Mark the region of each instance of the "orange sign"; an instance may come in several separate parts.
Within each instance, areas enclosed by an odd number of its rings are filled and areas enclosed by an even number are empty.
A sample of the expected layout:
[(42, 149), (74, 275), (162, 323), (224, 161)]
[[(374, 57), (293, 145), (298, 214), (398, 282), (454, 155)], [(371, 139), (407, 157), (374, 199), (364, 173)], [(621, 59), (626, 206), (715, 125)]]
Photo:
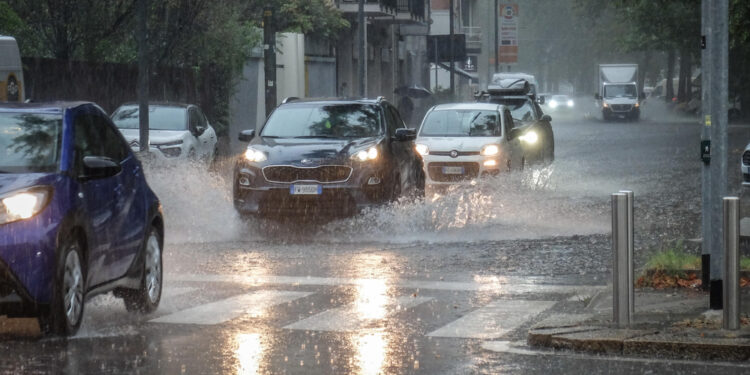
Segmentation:
[(498, 50), (499, 56), (498, 60), (502, 63), (516, 63), (518, 60), (518, 37), (519, 9), (518, 4), (501, 4), (499, 8), (499, 18), (498, 27), (499, 43)]

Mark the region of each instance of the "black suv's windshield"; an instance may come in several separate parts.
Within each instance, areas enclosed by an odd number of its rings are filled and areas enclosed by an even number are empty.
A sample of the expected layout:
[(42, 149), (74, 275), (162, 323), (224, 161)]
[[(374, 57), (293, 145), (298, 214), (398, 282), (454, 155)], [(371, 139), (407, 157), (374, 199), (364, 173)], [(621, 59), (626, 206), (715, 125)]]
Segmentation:
[(336, 138), (367, 137), (380, 135), (382, 131), (380, 117), (380, 112), (377, 106), (365, 104), (334, 104), (324, 105), (312, 103), (308, 104), (298, 104), (280, 107), (272, 114), (262, 131), (261, 136), (267, 137), (290, 138)]
[(436, 110), (429, 113), (424, 122), (420, 131), (420, 135), (425, 136), (445, 137), (452, 136), (501, 136), (501, 127), (498, 120), (498, 113), (494, 111), (470, 110)]
[(490, 102), (506, 106), (511, 112), (514, 122), (519, 123), (524, 123), (536, 121), (537, 117), (530, 98), (504, 98), (492, 97)]
[[(151, 105), (149, 108), (149, 129), (154, 130), (160, 130), (183, 131), (188, 129), (186, 117), (186, 109), (182, 107), (160, 106)], [(121, 107), (112, 115), (112, 119), (116, 126), (121, 129), (139, 129), (139, 106), (132, 105)]]
[(0, 172), (9, 173), (44, 172), (53, 171), (57, 169), (60, 151), (62, 117), (58, 114), (10, 113), (0, 113)]

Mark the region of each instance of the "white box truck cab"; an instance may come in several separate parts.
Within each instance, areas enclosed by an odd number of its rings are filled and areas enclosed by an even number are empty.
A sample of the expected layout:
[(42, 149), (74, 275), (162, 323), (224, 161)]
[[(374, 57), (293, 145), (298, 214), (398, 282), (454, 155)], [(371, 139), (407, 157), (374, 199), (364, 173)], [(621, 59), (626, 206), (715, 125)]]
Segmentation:
[(632, 120), (638, 120), (640, 116), (640, 92), (637, 85), (638, 69), (638, 64), (603, 64), (599, 66), (599, 91), (595, 96), (598, 105), (601, 110), (603, 119), (606, 121), (618, 118)]
[(8, 36), (0, 36), (0, 101), (11, 102), (23, 102), (25, 99), (23, 72), (20, 53), (15, 38)]

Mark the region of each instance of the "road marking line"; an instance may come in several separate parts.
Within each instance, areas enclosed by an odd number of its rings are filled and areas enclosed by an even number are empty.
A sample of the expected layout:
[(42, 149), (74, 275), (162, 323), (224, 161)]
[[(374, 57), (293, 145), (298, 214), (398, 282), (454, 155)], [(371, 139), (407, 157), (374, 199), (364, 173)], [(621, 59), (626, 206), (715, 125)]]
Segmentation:
[(427, 336), (434, 337), (492, 339), (500, 337), (516, 329), (537, 315), (553, 306), (557, 302), (551, 301), (496, 300), (428, 334)]
[[(385, 280), (391, 286), (416, 289), (452, 291), (475, 291), (492, 292), (502, 295), (515, 295), (533, 293), (580, 293), (607, 288), (603, 286), (565, 285), (537, 284), (525, 282), (523, 278), (499, 277), (495, 280), (484, 282), (421, 281), (417, 280)], [(236, 275), (214, 274), (173, 274), (167, 276), (171, 281), (192, 282), (221, 282), (260, 285), (268, 284), (273, 285), (318, 286), (359, 285), (375, 282), (383, 282), (384, 280), (373, 279), (337, 278), (304, 276), (300, 277), (292, 276), (260, 276), (256, 277)]]
[(198, 289), (193, 287), (165, 287), (162, 293), (162, 301), (165, 299), (169, 299), (185, 294), (192, 292)]
[(486, 341), (481, 344), (483, 349), (494, 352), (521, 355), (538, 357), (539, 356), (548, 356), (563, 357), (581, 360), (581, 359), (612, 362), (662, 363), (692, 365), (705, 365), (709, 364), (715, 367), (714, 371), (721, 374), (721, 370), (717, 367), (742, 368), (750, 368), (750, 364), (742, 363), (709, 361), (687, 360), (663, 358), (646, 358), (613, 356), (578, 353), (565, 350), (535, 350), (524, 346), (526, 342), (494, 341)]
[(375, 309), (381, 307), (385, 310), (382, 316), (367, 317), (367, 311), (362, 311), (353, 305), (327, 310), (310, 317), (288, 325), (284, 327), (286, 329), (312, 331), (324, 331), (347, 332), (354, 331), (365, 328), (369, 325), (384, 321), (394, 314), (404, 310), (412, 308), (429, 301), (433, 299), (432, 297), (419, 297), (403, 296), (387, 302), (384, 306), (375, 306)]
[(245, 294), (232, 297), (222, 300), (201, 305), (157, 318), (149, 321), (156, 323), (185, 324), (211, 325), (223, 323), (243, 315), (249, 315), (256, 317), (263, 315), (266, 309), (273, 306), (286, 303), (311, 295), (311, 292), (277, 291), (279, 290), (261, 290), (249, 294)]

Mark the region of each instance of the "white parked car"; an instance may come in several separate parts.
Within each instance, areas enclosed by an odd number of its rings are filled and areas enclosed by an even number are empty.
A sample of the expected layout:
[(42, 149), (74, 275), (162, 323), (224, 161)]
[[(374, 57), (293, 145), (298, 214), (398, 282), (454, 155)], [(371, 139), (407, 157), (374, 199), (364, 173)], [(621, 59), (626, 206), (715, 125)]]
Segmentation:
[(745, 187), (750, 187), (750, 142), (745, 148), (742, 155), (741, 160), (742, 185)]
[(523, 169), (525, 164), (524, 150), (520, 142), (528, 136), (519, 128), (515, 128), (510, 110), (506, 106), (489, 103), (462, 103), (460, 104), (444, 104), (433, 107), (425, 116), (419, 130), (416, 142), (417, 151), (422, 155), (427, 185), (442, 185), (468, 182), (478, 177), (489, 175), (497, 175), (504, 171)]
[[(167, 103), (150, 103), (149, 108), (149, 141), (151, 153), (161, 159), (185, 159), (200, 160), (211, 162), (216, 157), (217, 139), (216, 133), (199, 107), (189, 104)], [(140, 149), (139, 120), (139, 108), (137, 103), (128, 103), (119, 107), (111, 116), (113, 121), (133, 150)]]

